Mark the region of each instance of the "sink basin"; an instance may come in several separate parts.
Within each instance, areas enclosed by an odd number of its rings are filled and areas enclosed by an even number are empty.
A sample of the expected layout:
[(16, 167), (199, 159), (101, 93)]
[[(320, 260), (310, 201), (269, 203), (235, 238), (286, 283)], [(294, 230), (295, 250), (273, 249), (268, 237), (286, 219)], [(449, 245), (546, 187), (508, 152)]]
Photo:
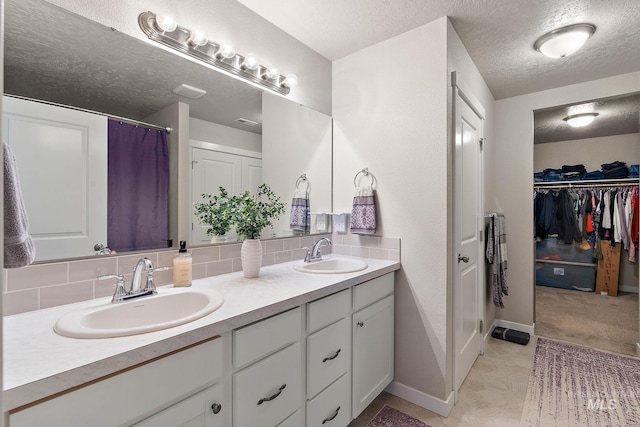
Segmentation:
[(194, 321), (211, 313), (220, 307), (224, 301), (223, 295), (215, 289), (201, 288), (159, 288), (158, 294), (139, 298), (120, 303), (105, 303), (98, 306), (83, 308), (70, 312), (58, 319), (54, 327), (55, 332), (66, 337), (79, 338), (101, 338), (126, 336), (156, 331), (176, 326)]
[(336, 257), (333, 257), (307, 263), (301, 261), (301, 262), (294, 264), (293, 268), (298, 271), (309, 273), (324, 274), (334, 274), (356, 272), (367, 268), (369, 266), (365, 261), (358, 259)]

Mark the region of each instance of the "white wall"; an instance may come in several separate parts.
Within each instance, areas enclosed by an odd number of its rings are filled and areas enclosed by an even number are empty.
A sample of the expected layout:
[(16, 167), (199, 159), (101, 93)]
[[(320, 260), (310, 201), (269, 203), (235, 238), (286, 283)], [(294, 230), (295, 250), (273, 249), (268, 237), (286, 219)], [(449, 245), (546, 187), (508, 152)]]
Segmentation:
[[(265, 92), (262, 97), (263, 109), (263, 180), (287, 205), (286, 212), (274, 224), (273, 230), (279, 236), (290, 234), (290, 217), (291, 201), (298, 179), (302, 174), (306, 174), (310, 186), (309, 199), (311, 212), (320, 212), (329, 213), (332, 209), (332, 122), (331, 117), (309, 108)], [(300, 183), (300, 189), (306, 188), (306, 184)]]
[(284, 74), (293, 73), (297, 74), (301, 83), (291, 91), (287, 98), (303, 104), (327, 114), (331, 114), (331, 62), (236, 1), (232, 0), (183, 0), (179, 2), (171, 0), (139, 0), (135, 1), (123, 0), (46, 0), (51, 3), (145, 41), (149, 41), (137, 24), (137, 18), (140, 12), (171, 13), (181, 25), (190, 28), (196, 28), (206, 32), (211, 40), (220, 43), (231, 43), (239, 54), (246, 54), (252, 52), (259, 54), (263, 64), (275, 63)]
[[(451, 244), (451, 190), (448, 185), (451, 175), (449, 64), (463, 75), (468, 84), (489, 110), (493, 112), (492, 97), (446, 18), (438, 20), (360, 51), (333, 62), (334, 172), (334, 211), (350, 212), (354, 190), (353, 183), (355, 174), (366, 166), (376, 178), (378, 234), (402, 239), (402, 269), (396, 274), (395, 383), (405, 390), (412, 390), (414, 402), (438, 410), (452, 404), (451, 347), (451, 270), (449, 255)], [(448, 58), (447, 44), (450, 40), (452, 58)], [(401, 67), (407, 58), (411, 58), (411, 66)]]
[(207, 142), (256, 152), (262, 152), (262, 135), (233, 128), (210, 122), (193, 118), (189, 118), (189, 139)]
[(612, 136), (538, 144), (534, 144), (534, 171), (541, 171), (547, 168), (560, 168), (564, 165), (571, 165), (584, 164), (588, 171), (600, 170), (602, 164), (617, 161), (623, 161), (628, 165), (640, 163), (640, 134), (635, 134), (614, 135)]
[(533, 110), (633, 92), (640, 91), (640, 71), (628, 74), (582, 83), (496, 101), (496, 139), (494, 161), (494, 203), (507, 216), (507, 231), (509, 266), (510, 293), (505, 302), (505, 309), (497, 311), (497, 317), (504, 320), (532, 326), (534, 319), (534, 274), (533, 201), (531, 196), (533, 167)]

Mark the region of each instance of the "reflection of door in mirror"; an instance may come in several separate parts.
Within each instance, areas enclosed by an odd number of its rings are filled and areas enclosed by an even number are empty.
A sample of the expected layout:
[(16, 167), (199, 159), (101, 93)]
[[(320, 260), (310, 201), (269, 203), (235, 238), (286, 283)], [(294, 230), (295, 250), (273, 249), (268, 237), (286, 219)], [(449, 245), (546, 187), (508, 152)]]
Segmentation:
[(107, 121), (106, 117), (40, 103), (3, 96), (3, 138), (10, 146), (16, 157), (25, 207), (30, 224), (29, 230), (36, 246), (36, 261), (83, 256), (95, 254), (94, 244), (107, 245)]
[[(195, 204), (203, 201), (202, 194), (215, 195), (219, 194), (219, 187), (224, 187), (230, 195), (237, 195), (247, 191), (255, 192), (257, 187), (262, 183), (262, 166), (261, 153), (255, 153), (251, 156), (235, 154), (200, 148), (193, 147), (191, 152), (192, 166), (192, 195), (192, 201), (191, 206), (195, 208)], [(206, 235), (207, 226), (200, 223), (196, 216), (192, 214), (191, 246), (212, 243), (212, 236)], [(223, 242), (233, 242), (237, 240), (237, 235), (233, 229), (225, 234)]]

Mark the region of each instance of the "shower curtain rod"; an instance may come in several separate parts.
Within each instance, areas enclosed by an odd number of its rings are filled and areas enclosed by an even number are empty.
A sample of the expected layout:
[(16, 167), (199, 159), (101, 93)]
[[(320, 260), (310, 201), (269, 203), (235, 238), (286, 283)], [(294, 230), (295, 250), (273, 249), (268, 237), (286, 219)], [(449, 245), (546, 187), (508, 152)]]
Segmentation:
[(68, 105), (61, 104), (49, 101), (20, 96), (18, 95), (6, 94), (4, 95), (13, 98), (31, 101), (45, 104), (74, 110), (104, 116), (112, 119), (121, 121), (126, 122), (131, 124), (140, 125), (154, 129), (160, 130), (164, 130), (168, 133), (171, 133), (172, 128), (167, 126), (165, 127), (137, 120), (101, 112)]

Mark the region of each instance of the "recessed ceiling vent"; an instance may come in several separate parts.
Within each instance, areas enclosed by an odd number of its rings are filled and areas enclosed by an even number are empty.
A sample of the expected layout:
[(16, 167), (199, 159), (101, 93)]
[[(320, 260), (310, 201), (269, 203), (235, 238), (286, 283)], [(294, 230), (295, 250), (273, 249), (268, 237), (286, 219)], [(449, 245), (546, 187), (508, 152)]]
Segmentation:
[(197, 99), (205, 95), (206, 91), (186, 84), (182, 84), (175, 88), (173, 92), (181, 96), (192, 99)]
[(247, 126), (255, 126), (259, 125), (259, 123), (254, 121), (242, 118), (238, 118), (233, 121)]

